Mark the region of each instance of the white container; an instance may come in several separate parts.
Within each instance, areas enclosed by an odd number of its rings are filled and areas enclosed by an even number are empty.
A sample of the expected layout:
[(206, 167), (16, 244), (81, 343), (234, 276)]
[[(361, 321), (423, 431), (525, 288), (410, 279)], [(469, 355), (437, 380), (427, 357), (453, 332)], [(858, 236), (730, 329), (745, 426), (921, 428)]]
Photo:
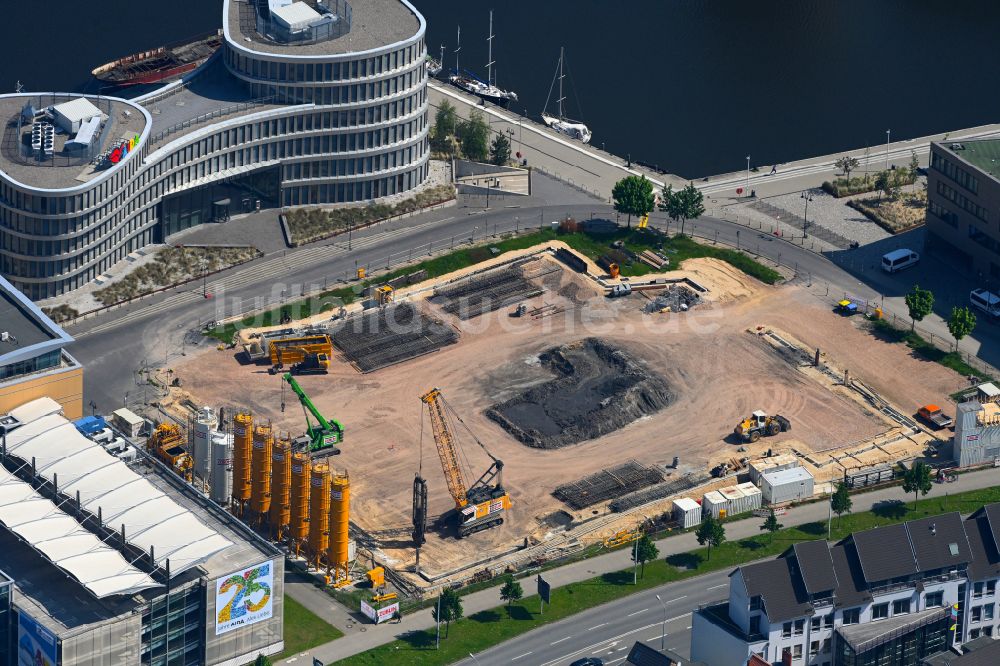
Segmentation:
[(232, 493), (232, 462), (233, 440), (232, 435), (219, 434), (221, 435), (212, 439), (211, 450), (212, 457), (210, 479), (210, 500), (224, 506), (229, 501)]
[(762, 494), (759, 488), (752, 483), (749, 482), (737, 485), (737, 488), (743, 492), (746, 511), (752, 511), (761, 508), (762, 504)]
[(211, 468), (211, 447), (212, 435), (217, 423), (211, 407), (203, 407), (198, 416), (193, 429), (192, 438), (192, 454), (194, 461), (194, 471), (196, 475), (205, 480), (209, 479)]
[(703, 496), (702, 507), (703, 519), (706, 514), (716, 518), (723, 516), (728, 515), (728, 500), (718, 491), (710, 491)]
[(778, 471), (799, 466), (799, 461), (793, 454), (783, 454), (754, 460), (749, 463), (749, 474), (751, 482), (757, 486), (760, 486), (760, 475), (765, 472), (772, 471)]
[(674, 520), (678, 522), (681, 528), (684, 529), (696, 526), (701, 523), (702, 513), (702, 507), (693, 499), (684, 497), (676, 499), (673, 503), (672, 516)]
[(764, 500), (770, 504), (781, 504), (811, 497), (814, 492), (814, 480), (812, 476), (805, 468), (797, 467), (792, 469), (769, 472), (762, 475), (761, 484), (761, 490)]

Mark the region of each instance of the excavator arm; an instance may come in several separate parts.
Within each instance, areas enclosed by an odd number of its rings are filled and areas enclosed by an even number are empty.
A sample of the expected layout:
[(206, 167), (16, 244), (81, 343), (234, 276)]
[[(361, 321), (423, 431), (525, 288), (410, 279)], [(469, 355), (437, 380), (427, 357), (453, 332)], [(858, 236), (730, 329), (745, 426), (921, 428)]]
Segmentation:
[(315, 418), (318, 424), (318, 428), (323, 431), (342, 431), (343, 427), (338, 421), (325, 418), (322, 414), (315, 406), (301, 387), (290, 373), (285, 373), (283, 378), (289, 385), (298, 398), (303, 408), (307, 415), (307, 424), (309, 413)]
[(433, 437), (442, 466), (449, 492), (454, 500), (457, 508), (462, 508), (468, 503), (467, 488), (460, 467), (454, 437), (448, 426), (440, 389), (434, 388), (421, 396), (421, 400), (428, 406)]

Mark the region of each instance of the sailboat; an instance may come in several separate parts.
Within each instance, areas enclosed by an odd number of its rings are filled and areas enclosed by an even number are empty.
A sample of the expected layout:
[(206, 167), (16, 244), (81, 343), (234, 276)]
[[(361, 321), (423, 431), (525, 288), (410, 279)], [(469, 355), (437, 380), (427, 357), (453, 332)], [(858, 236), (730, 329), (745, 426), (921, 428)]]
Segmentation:
[[(584, 123), (566, 118), (563, 111), (563, 105), (565, 98), (563, 91), (563, 82), (564, 48), (561, 47), (558, 63), (554, 77), (541, 118), (546, 125), (556, 131), (585, 143), (590, 143), (592, 133)], [(553, 116), (548, 113), (548, 105), (556, 79), (559, 84), (559, 92), (557, 101), (558, 107), (558, 116)]]
[(440, 59), (435, 59), (427, 53), (426, 60), (426, 67), (428, 75), (432, 78), (436, 78), (441, 72), (443, 68), (445, 46), (442, 44), (440, 48), (441, 54)]
[(483, 81), (471, 72), (459, 69), (458, 54), (461, 50), (460, 41), (460, 25), (458, 31), (458, 45), (454, 52), (456, 56), (456, 65), (448, 79), (453, 85), (486, 101), (505, 108), (513, 100), (518, 100), (516, 92), (501, 89), (495, 85), (493, 69), (494, 62), (492, 56), (493, 24), (493, 13), (491, 9), (490, 14), (490, 27), (488, 40), (489, 52), (489, 61), (487, 65), (487, 80)]

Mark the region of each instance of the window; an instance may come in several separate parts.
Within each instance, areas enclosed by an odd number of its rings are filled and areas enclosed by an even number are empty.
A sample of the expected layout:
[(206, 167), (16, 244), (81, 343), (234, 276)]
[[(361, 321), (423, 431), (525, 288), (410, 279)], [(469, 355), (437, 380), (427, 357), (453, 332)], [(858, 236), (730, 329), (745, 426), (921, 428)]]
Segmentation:
[(887, 618), (889, 616), (889, 612), (888, 603), (880, 603), (882, 604), (877, 604), (872, 607), (872, 619), (875, 620)]
[(994, 606), (991, 604), (983, 607), (983, 616), (985, 620), (994, 620)]
[(853, 609), (848, 609), (843, 611), (842, 616), (844, 625), (848, 625), (859, 624), (860, 610), (861, 609), (855, 608)]
[(820, 648), (820, 641), (816, 640), (810, 642), (810, 647), (809, 656), (814, 657), (818, 655)]
[(993, 633), (993, 627), (991, 626), (987, 626), (989, 627), (984, 627), (982, 630), (983, 635), (987, 636), (992, 637)]
[(978, 638), (980, 635), (980, 630), (978, 629), (971, 629), (969, 633), (969, 639), (972, 640)]
[(792, 647), (792, 656), (793, 660), (798, 660), (802, 658), (803, 648), (802, 644), (797, 644)]
[(975, 582), (973, 590), (973, 595), (972, 595), (974, 599), (978, 599), (982, 597), (984, 592), (984, 582)]
[(785, 622), (782, 626), (782, 637), (785, 638), (791, 637), (792, 631), (792, 622)]
[(794, 635), (799, 636), (803, 635), (804, 631), (804, 627), (805, 621), (800, 619), (795, 621), (794, 626)]
[(997, 582), (995, 581), (990, 581), (986, 582), (986, 594), (991, 595), (995, 594)]
[(760, 611), (762, 608), (762, 598), (760, 595), (756, 595), (750, 598), (750, 611)]
[(829, 653), (831, 649), (831, 638), (823, 639), (822, 650), (823, 653)]
[(973, 622), (977, 622), (981, 621), (982, 617), (982, 606), (976, 606), (971, 608), (971, 612), (970, 621)]
[(818, 631), (821, 627), (822, 617), (818, 616), (814, 616), (811, 620), (811, 631)]
[(937, 591), (939, 592), (929, 593), (925, 595), (925, 607), (938, 607), (943, 606), (943, 591)]
[(834, 622), (834, 613), (829, 613), (824, 618), (824, 625), (823, 625), (825, 629), (832, 629)]
[(893, 602), (893, 615), (905, 614), (910, 612), (910, 599), (904, 599), (902, 600), (897, 600)]
[(760, 622), (761, 618), (758, 614), (750, 618), (749, 629), (749, 634), (760, 634)]

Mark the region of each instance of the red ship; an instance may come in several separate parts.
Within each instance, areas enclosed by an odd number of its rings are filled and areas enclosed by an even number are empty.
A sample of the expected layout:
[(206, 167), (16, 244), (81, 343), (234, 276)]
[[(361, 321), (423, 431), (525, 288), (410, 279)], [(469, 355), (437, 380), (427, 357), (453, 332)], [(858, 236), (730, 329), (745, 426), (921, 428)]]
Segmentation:
[(185, 41), (167, 45), (151, 50), (138, 53), (110, 62), (92, 70), (92, 75), (99, 80), (113, 86), (127, 86), (162, 82), (177, 78), (195, 69), (207, 60), (222, 45), (222, 30), (218, 30)]

